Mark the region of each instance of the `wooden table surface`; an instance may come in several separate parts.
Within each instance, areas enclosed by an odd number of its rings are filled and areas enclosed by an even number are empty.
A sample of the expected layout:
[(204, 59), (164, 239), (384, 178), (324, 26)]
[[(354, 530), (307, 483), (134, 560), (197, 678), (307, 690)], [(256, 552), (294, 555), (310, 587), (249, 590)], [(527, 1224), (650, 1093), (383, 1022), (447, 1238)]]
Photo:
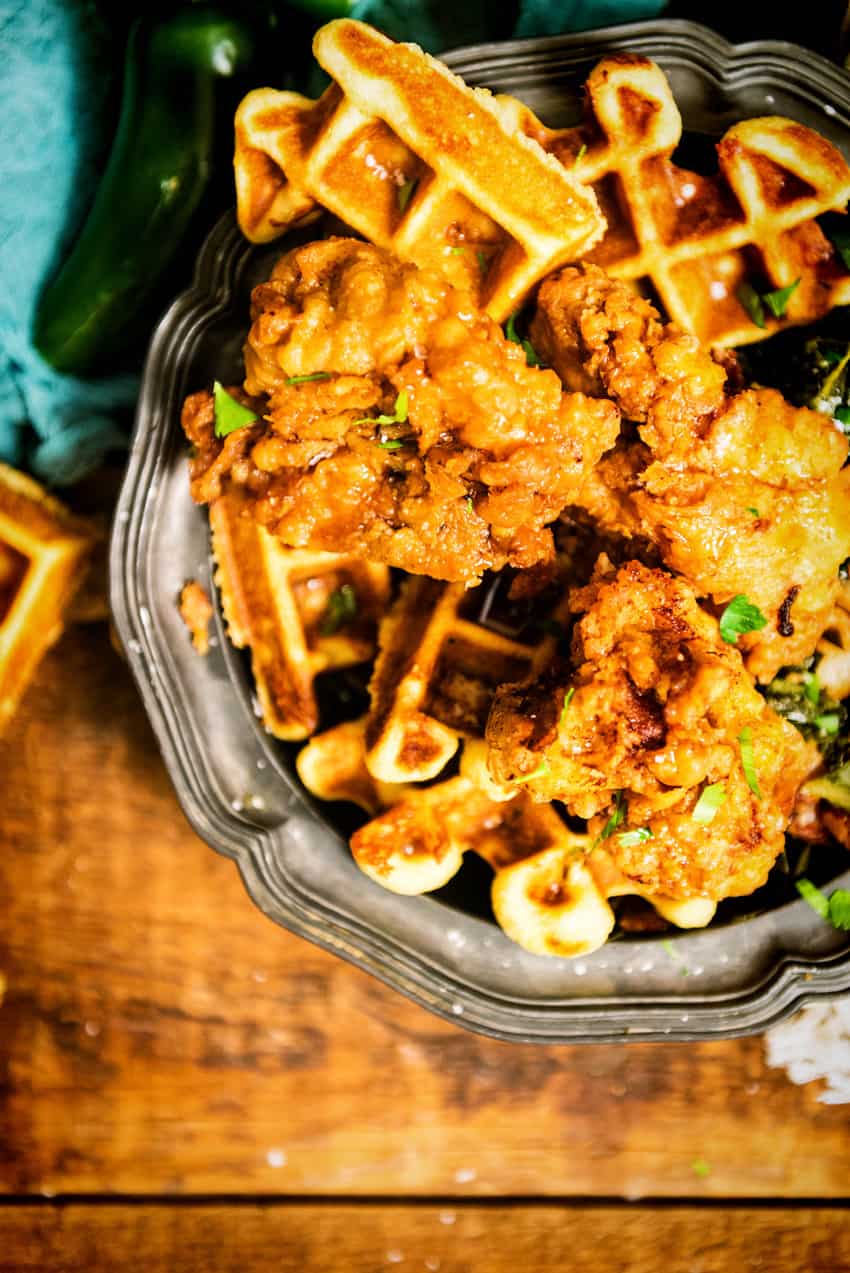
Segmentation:
[(380, 1270), (599, 1270), (850, 1270), (848, 1107), (819, 1104), (817, 1084), (799, 1088), (765, 1065), (762, 1041), (539, 1047), (486, 1040), (435, 1018), (361, 972), (271, 924), (250, 902), (233, 865), (197, 840), (179, 810), (129, 674), (102, 624), (72, 629), (48, 656), (0, 747), (4, 797), (0, 857), (0, 967), (8, 982), (0, 1023), (0, 1273), (22, 1270)]

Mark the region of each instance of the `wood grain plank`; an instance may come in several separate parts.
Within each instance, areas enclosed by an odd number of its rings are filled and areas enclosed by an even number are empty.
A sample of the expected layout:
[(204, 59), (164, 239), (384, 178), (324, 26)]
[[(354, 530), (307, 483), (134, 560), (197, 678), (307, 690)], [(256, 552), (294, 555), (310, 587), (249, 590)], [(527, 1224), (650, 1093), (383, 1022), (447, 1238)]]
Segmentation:
[[(250, 903), (233, 866), (195, 838), (178, 809), (128, 673), (99, 628), (71, 633), (50, 656), (0, 749), (4, 802), (0, 840), (0, 964), (10, 983), (0, 1015), (0, 1191), (309, 1194), (798, 1197), (845, 1197), (850, 1179), (848, 1109), (818, 1104), (816, 1085), (798, 1089), (764, 1065), (762, 1042), (534, 1048), (485, 1040), (434, 1018), (364, 974), (272, 925)], [(697, 1158), (711, 1164), (704, 1178), (691, 1168)]]
[(819, 1209), (794, 1210), (530, 1207), (295, 1206), (238, 1207), (45, 1207), (0, 1211), (0, 1273), (109, 1273), (130, 1268), (165, 1273), (246, 1273), (273, 1268), (279, 1273), (319, 1270), (371, 1273), (396, 1269), (437, 1273), (513, 1273), (523, 1267), (542, 1273), (567, 1268), (572, 1273), (597, 1273), (602, 1267), (624, 1273), (744, 1273), (750, 1269), (763, 1273), (846, 1273), (850, 1268), (850, 1236), (846, 1213)]

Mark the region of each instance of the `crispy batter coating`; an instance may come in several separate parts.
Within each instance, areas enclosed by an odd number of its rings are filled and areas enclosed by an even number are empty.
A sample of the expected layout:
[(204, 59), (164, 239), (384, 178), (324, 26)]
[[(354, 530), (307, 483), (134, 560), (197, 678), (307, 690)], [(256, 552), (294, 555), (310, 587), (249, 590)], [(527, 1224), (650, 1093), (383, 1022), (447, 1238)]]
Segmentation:
[(665, 564), (685, 577), (701, 597), (710, 597), (719, 609), (740, 593), (748, 597), (768, 620), (764, 629), (738, 638), (756, 679), (768, 682), (782, 666), (799, 663), (811, 653), (825, 626), (837, 592), (839, 566), (850, 553), (850, 468), (845, 469), (847, 440), (822, 414), (793, 407), (775, 390), (760, 388), (728, 393), (726, 366), (687, 334), (661, 322), (653, 306), (595, 266), (567, 269), (544, 282), (531, 332), (534, 344), (570, 388), (611, 397), (627, 418), (637, 424), (640, 441), (626, 439), (598, 465), (579, 501), (603, 527), (629, 535), (642, 534), (656, 542)]
[[(737, 650), (721, 640), (717, 620), (701, 609), (686, 582), (632, 561), (615, 573), (602, 556), (594, 582), (574, 594), (570, 607), (581, 616), (574, 631), (571, 662), (556, 662), (537, 682), (500, 688), (486, 726), (491, 776), (509, 786), (518, 784), (537, 800), (561, 799), (571, 813), (590, 819), (590, 833), (601, 837), (623, 875), (651, 893), (676, 898), (699, 896), (714, 899), (751, 892), (765, 879), (782, 846), (796, 791), (816, 758), (796, 730), (775, 713), (756, 690)], [(696, 809), (706, 787), (721, 784), (723, 801), (707, 822)], [(753, 763), (749, 778), (745, 770), (750, 743)]]
[(574, 498), (586, 476), (619, 434), (619, 413), (609, 401), (565, 392), (556, 373), (527, 366), (525, 353), (488, 316), (476, 310), (469, 297), (437, 276), (354, 239), (329, 239), (296, 249), (280, 259), (269, 282), (254, 289), (252, 326), (246, 347), (246, 392), (254, 399), (267, 399), (262, 423), (220, 440), (214, 437), (208, 397), (194, 395), (184, 408), (184, 428), (198, 449), (192, 467), (192, 493), (200, 503), (217, 497), (224, 481), (244, 487), (254, 499), (254, 515), (287, 544), (361, 553), (418, 574), (472, 583), (489, 568), (528, 567), (552, 557), (552, 536), (547, 527)]

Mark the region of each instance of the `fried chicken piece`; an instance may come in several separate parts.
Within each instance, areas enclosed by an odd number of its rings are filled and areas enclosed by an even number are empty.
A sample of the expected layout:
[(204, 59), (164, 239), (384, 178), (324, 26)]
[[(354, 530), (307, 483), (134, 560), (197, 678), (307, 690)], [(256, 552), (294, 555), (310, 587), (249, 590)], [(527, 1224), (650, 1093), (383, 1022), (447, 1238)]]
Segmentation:
[(525, 352), (463, 293), (437, 276), (356, 239), (330, 239), (296, 249), (279, 260), (270, 280), (253, 291), (253, 322), (246, 346), (246, 392), (251, 398), (268, 397), (261, 423), (221, 440), (214, 437), (208, 396), (188, 399), (183, 424), (198, 450), (192, 466), (192, 494), (201, 503), (217, 497), (223, 481), (243, 486), (254, 498), (254, 516), (287, 544), (359, 553), (415, 573), (474, 584), (485, 570), (509, 565), (525, 568), (553, 557), (551, 524), (619, 433), (619, 413), (610, 402), (565, 392), (556, 373), (527, 366)]
[(621, 873), (650, 894), (676, 898), (698, 896), (714, 899), (750, 893), (763, 882), (782, 848), (797, 789), (817, 759), (810, 743), (768, 706), (745, 669), (739, 652), (721, 640), (717, 620), (700, 608), (691, 588), (682, 580), (632, 561), (615, 573), (603, 555), (593, 582), (573, 595), (570, 608), (581, 615), (573, 635), (571, 661), (557, 661), (535, 682), (500, 687), (486, 725), (492, 778), (509, 788), (519, 785), (536, 800), (562, 800), (571, 813), (590, 820), (589, 832), (601, 839)]
[(782, 666), (797, 664), (811, 654), (827, 622), (838, 588), (838, 567), (850, 554), (850, 468), (844, 469), (848, 441), (822, 414), (791, 406), (777, 391), (761, 387), (729, 394), (726, 365), (675, 326), (662, 324), (653, 306), (595, 266), (563, 270), (543, 283), (531, 332), (535, 346), (571, 389), (611, 397), (627, 418), (637, 424), (640, 441), (625, 438), (588, 479), (579, 501), (605, 528), (629, 535), (644, 535), (655, 541), (666, 565), (686, 577), (700, 597), (710, 598), (718, 609), (742, 593), (763, 612), (766, 627), (738, 638), (750, 670), (759, 681), (769, 681)]

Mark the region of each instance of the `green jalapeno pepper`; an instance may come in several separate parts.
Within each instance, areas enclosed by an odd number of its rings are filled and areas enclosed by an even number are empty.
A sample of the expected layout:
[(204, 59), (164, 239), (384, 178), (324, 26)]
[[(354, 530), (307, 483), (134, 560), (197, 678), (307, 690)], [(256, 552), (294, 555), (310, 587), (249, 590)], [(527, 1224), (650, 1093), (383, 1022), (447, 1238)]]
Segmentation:
[(127, 333), (161, 281), (206, 190), (211, 172), (215, 138), (217, 77), (232, 75), (249, 61), (253, 44), (245, 25), (215, 9), (190, 7), (158, 20), (136, 22), (128, 42), (120, 119), (108, 162), (83, 229), (63, 267), (41, 296), (35, 317), (34, 340), (39, 351), (55, 369), (82, 376), (100, 368), (126, 345)]

